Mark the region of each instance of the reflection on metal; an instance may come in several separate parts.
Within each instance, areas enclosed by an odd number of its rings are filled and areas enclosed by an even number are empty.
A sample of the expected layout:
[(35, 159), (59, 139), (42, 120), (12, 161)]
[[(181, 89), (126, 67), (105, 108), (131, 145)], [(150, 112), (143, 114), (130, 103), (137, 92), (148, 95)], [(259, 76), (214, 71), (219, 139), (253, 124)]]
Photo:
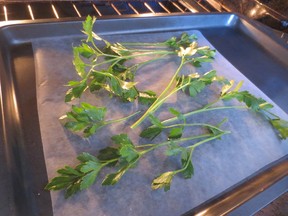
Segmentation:
[(77, 13), (78, 17), (81, 17), (81, 15), (77, 8), (75, 4), (72, 4), (74, 9), (75, 9), (76, 13)]
[(123, 15), (121, 13), (113, 3), (111, 3), (111, 7), (115, 10), (118, 15)]
[(228, 20), (227, 23), (227, 25), (231, 25), (231, 23), (233, 20), (235, 16), (236, 15), (231, 15)]
[(205, 216), (207, 211), (208, 210), (204, 210), (201, 212), (194, 215), (196, 216)]
[(180, 6), (179, 8), (179, 4), (178, 6), (174, 1), (170, 1), (175, 7), (183, 13), (185, 12)]
[(52, 3), (51, 5), (52, 9), (54, 14), (57, 19), (59, 19), (59, 16), (55, 7)]
[(145, 2), (144, 4), (147, 9), (152, 13), (155, 14), (154, 10), (151, 8), (149, 4)]
[(197, 1), (196, 3), (201, 7), (207, 12), (210, 12), (209, 9), (206, 8), (202, 3)]
[(157, 3), (161, 6), (159, 7), (162, 7), (168, 14), (172, 13), (160, 2)]
[(200, 12), (199, 11), (190, 5), (186, 2), (181, 0), (179, 0), (179, 4), (180, 3), (191, 12), (194, 13)]
[(102, 15), (98, 9), (95, 4), (92, 4), (93, 7), (100, 17), (101, 15), (102, 17)]
[(265, 8), (259, 5), (257, 5), (251, 9), (248, 13), (249, 18), (250, 17), (254, 17), (256, 18), (259, 17), (263, 17), (266, 13), (267, 15), (267, 12)]
[(3, 7), (5, 19), (5, 21), (8, 21), (8, 18), (7, 9), (5, 5)]
[(139, 15), (139, 12), (133, 7), (134, 6), (129, 3), (128, 4), (128, 5), (132, 10), (133, 10), (135, 14)]
[(278, 12), (272, 8), (267, 6), (268, 5), (263, 4), (257, 0), (254, 0), (257, 4), (262, 6), (264, 8), (268, 10), (269, 14), (274, 14), (274, 16), (280, 17), (282, 19), (286, 19), (288, 18), (288, 14), (286, 14), (286, 16), (283, 15)]
[(205, 0), (218, 11), (221, 12), (221, 3), (220, 5), (217, 1), (213, 0)]
[(222, 4), (221, 5), (221, 6), (224, 10), (228, 12), (232, 12), (232, 10), (226, 6)]
[(288, 45), (288, 34), (282, 33), (280, 38), (284, 40), (284, 42), (285, 40)]
[(32, 20), (35, 20), (34, 17), (32, 9), (30, 5), (31, 4), (28, 4), (28, 8), (29, 12), (30, 15)]

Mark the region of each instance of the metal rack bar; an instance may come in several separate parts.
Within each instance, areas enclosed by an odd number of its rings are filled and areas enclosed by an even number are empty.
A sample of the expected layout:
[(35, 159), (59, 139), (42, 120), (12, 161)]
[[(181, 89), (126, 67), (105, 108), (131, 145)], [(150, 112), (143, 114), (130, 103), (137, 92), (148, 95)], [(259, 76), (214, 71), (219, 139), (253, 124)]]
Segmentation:
[(189, 10), (190, 12), (195, 13), (199, 12), (199, 11), (190, 5), (186, 2), (181, 0), (179, 0), (180, 5), (181, 4)]
[(133, 4), (132, 6), (129, 2), (128, 5), (135, 13), (135, 14), (139, 15), (140, 14), (133, 6)]
[(101, 12), (99, 10), (96, 6), (96, 5), (92, 3), (92, 5), (95, 10), (99, 16), (102, 16)]
[(72, 5), (76, 12), (78, 16), (78, 17), (82, 17), (78, 9), (74, 3), (72, 3)]
[(173, 1), (170, 1), (175, 7), (183, 13), (185, 13), (185, 11), (178, 5)]
[(147, 2), (144, 2), (144, 6), (152, 13), (155, 14), (155, 12)]
[(57, 11), (54, 5), (52, 4), (51, 3), (51, 7), (56, 18), (59, 19), (59, 16)]
[(123, 15), (121, 13), (113, 3), (111, 3), (111, 7), (115, 10), (118, 15)]
[(5, 21), (8, 21), (8, 15), (6, 6), (4, 4), (3, 8), (5, 19)]
[(158, 2), (158, 3), (160, 6), (161, 7), (169, 14), (171, 13), (163, 4), (162, 2)]
[(28, 10), (32, 20), (35, 20), (34, 16), (31, 5), (29, 3), (27, 7), (28, 7)]

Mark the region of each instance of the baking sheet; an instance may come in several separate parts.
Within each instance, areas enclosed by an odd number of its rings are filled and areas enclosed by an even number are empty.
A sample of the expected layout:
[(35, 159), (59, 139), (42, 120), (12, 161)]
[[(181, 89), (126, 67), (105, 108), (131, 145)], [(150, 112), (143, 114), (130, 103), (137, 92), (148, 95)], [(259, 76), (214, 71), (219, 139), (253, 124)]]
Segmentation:
[[(193, 162), (195, 173), (191, 180), (185, 180), (180, 177), (174, 177), (170, 192), (152, 191), (150, 185), (153, 178), (159, 174), (166, 171), (179, 168), (179, 161), (166, 159), (162, 153), (158, 151), (144, 158), (136, 168), (127, 173), (117, 185), (112, 187), (104, 187), (100, 186), (104, 173), (100, 175), (99, 180), (88, 190), (82, 192), (68, 200), (64, 200), (63, 192), (51, 192), (54, 215), (72, 215), (117, 215), (178, 215), (189, 210), (249, 176), (261, 168), (287, 154), (288, 150), (287, 143), (280, 142), (276, 134), (265, 120), (254, 113), (238, 110), (232, 111), (222, 111), (217, 114), (209, 115), (196, 115), (193, 120), (204, 122), (217, 123), (221, 121), (224, 115), (229, 118), (229, 122), (225, 124), (225, 129), (232, 130), (232, 134), (224, 136), (222, 140), (208, 143), (196, 149), (193, 155)], [(57, 119), (70, 109), (70, 105), (64, 103), (64, 96), (67, 89), (64, 85), (70, 80), (77, 79), (72, 63), (72, 44), (78, 45), (80, 38), (70, 37), (52, 37), (33, 41), (37, 82), (37, 100), (42, 140), (49, 180), (56, 175), (56, 170), (66, 165), (77, 165), (76, 156), (83, 151), (95, 153), (100, 149), (112, 144), (109, 138), (112, 134), (128, 132), (136, 143), (144, 141), (137, 138), (140, 128), (132, 132), (129, 128), (133, 121), (129, 121), (125, 127), (119, 124), (104, 129), (91, 138), (85, 140), (72, 134), (64, 129)], [(136, 80), (146, 80), (140, 88), (149, 87), (159, 93), (170, 78), (177, 65), (177, 59), (168, 59), (144, 68), (138, 72)], [(214, 62), (203, 67), (196, 72), (205, 72), (213, 68), (217, 70), (218, 74), (237, 81), (244, 80), (244, 88), (265, 99), (270, 100), (236, 69), (218, 52)], [(136, 104), (122, 104), (116, 99), (108, 100), (104, 93), (100, 92), (98, 96), (85, 94), (82, 101), (87, 100), (95, 105), (104, 105), (108, 107), (108, 116), (118, 117), (128, 115), (142, 107)], [(162, 41), (172, 36), (178, 35), (182, 32), (167, 32), (165, 33), (136, 34), (105, 36), (108, 40), (117, 41)], [(180, 105), (183, 112), (188, 111), (194, 106), (200, 106), (203, 101), (212, 101), (214, 98), (207, 97), (211, 92), (219, 90), (216, 86), (211, 86), (208, 91), (203, 93), (201, 100), (193, 100), (182, 94), (177, 94), (164, 107)], [(197, 31), (190, 31), (187, 33), (196, 33), (200, 45), (212, 45)], [(275, 111), (287, 120), (287, 115), (276, 106)], [(196, 71), (192, 68), (185, 68), (186, 73)], [(169, 113), (165, 112), (160, 115), (164, 120)], [(161, 65), (161, 71), (157, 70)], [(164, 140), (161, 136), (158, 140)]]

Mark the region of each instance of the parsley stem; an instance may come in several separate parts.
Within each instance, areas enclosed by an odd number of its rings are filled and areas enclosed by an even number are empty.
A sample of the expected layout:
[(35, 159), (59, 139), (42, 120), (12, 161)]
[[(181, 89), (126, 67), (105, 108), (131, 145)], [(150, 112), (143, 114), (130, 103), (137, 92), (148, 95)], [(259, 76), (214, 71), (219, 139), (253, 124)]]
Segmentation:
[(162, 46), (160, 47), (164, 46), (168, 46), (166, 44), (162, 42), (163, 43), (159, 42), (161, 43), (147, 43), (131, 42), (124, 42), (120, 43), (121, 45), (132, 46), (155, 46), (153, 47), (158, 46)]
[[(271, 115), (277, 119), (280, 119), (280, 117), (271, 112), (267, 110), (263, 110), (266, 112)], [(268, 118), (269, 118), (269, 117), (268, 116)]]
[[(190, 163), (186, 163), (185, 166), (180, 169), (173, 171), (175, 176), (177, 174), (181, 172), (182, 172), (187, 169), (187, 168), (189, 164)], [(195, 148), (190, 148), (189, 157), (187, 161), (191, 161), (192, 158), (192, 154)]]
[(125, 117), (117, 119), (109, 120), (105, 122), (105, 126), (106, 125), (119, 122), (123, 121), (136, 115), (142, 111), (138, 111), (134, 113)]
[[(171, 144), (171, 141), (167, 141), (165, 142), (153, 144), (149, 144), (134, 146), (137, 148), (139, 148), (152, 147), (148, 149), (143, 152), (147, 153), (155, 149), (166, 145)], [(184, 138), (176, 139), (178, 140), (173, 140), (173, 142), (178, 143), (179, 143), (191, 140), (204, 138), (207, 137), (213, 136), (213, 135), (209, 133), (210, 134), (206, 133), (208, 134), (196, 135), (198, 136), (192, 136)]]
[(198, 126), (207, 127), (218, 130), (218, 131), (222, 131), (221, 129), (217, 127), (210, 124), (202, 123), (194, 123), (188, 124), (182, 123), (184, 124), (177, 124), (166, 126), (163, 127), (167, 129), (169, 128), (180, 127), (189, 127)]
[(131, 127), (133, 129), (135, 128), (145, 120), (147, 116), (153, 112), (155, 112), (158, 107), (163, 103), (164, 103), (164, 100), (162, 100), (166, 95), (167, 93), (170, 89), (172, 85), (175, 81), (177, 76), (181, 70), (185, 63), (185, 58), (186, 57), (182, 56), (180, 65), (179, 66), (168, 84), (166, 87), (154, 102), (146, 111)]
[(200, 141), (195, 144), (188, 147), (188, 148), (192, 149), (192, 148), (194, 149), (202, 144), (206, 143), (207, 142), (218, 138), (226, 134), (232, 133), (229, 131), (223, 131), (223, 132), (219, 134), (212, 137), (210, 137), (204, 140)]
[(105, 61), (103, 61), (97, 64), (94, 64), (94, 66), (98, 66), (112, 62), (113, 62), (119, 59), (119, 60), (128, 59), (132, 59), (138, 57), (153, 55), (160, 55), (167, 54), (167, 55), (171, 54), (175, 54), (177, 52), (173, 51), (162, 50), (158, 51), (150, 51), (143, 53), (134, 54), (125, 56), (121, 56), (115, 55), (105, 54), (102, 56), (108, 57), (112, 57), (112, 59), (109, 59)]
[[(204, 108), (203, 108), (193, 111), (183, 114), (184, 117), (188, 117), (193, 115), (196, 114), (204, 112), (217, 110), (234, 109), (239, 109), (248, 108), (245, 106), (218, 106), (220, 107)], [(163, 124), (167, 124), (175, 121), (179, 119), (177, 117), (173, 117), (173, 118), (168, 119), (161, 122)]]
[[(198, 142), (186, 148), (189, 149), (190, 149), (189, 157), (187, 161), (191, 161), (192, 157), (192, 154), (195, 148), (207, 142), (217, 139), (222, 136), (226, 134), (230, 133), (230, 131), (223, 131), (223, 132), (219, 134), (212, 137), (210, 137), (208, 138)], [(186, 163), (185, 166), (178, 170), (173, 171), (174, 173), (174, 175), (183, 171), (186, 170), (189, 164), (190, 163)]]

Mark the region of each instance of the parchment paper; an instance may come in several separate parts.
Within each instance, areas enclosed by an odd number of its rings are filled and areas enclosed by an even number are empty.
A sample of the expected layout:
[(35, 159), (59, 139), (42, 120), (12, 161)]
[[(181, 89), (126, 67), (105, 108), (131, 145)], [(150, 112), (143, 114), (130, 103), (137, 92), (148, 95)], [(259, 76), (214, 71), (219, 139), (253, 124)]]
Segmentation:
[[(104, 176), (113, 170), (106, 169), (91, 188), (80, 193), (65, 201), (63, 192), (51, 192), (54, 214), (58, 216), (71, 215), (87, 216), (102, 215), (132, 216), (137, 215), (145, 216), (152, 215), (179, 215), (193, 208), (239, 182), (263, 167), (287, 154), (288, 150), (288, 143), (280, 141), (268, 122), (260, 116), (252, 112), (244, 110), (227, 110), (196, 115), (188, 121), (218, 124), (225, 116), (230, 120), (223, 125), (223, 129), (230, 130), (231, 134), (223, 136), (221, 140), (206, 143), (195, 150), (192, 157), (195, 173), (192, 179), (186, 180), (177, 175), (173, 180), (170, 191), (166, 193), (162, 190), (152, 191), (150, 187), (153, 178), (163, 172), (180, 168), (180, 163), (177, 158), (167, 159), (161, 150), (152, 153), (143, 158), (137, 167), (129, 172), (114, 186), (101, 187), (101, 182)], [(82, 152), (96, 154), (98, 150), (112, 144), (110, 136), (121, 133), (128, 133), (135, 143), (145, 143), (145, 140), (137, 138), (141, 127), (132, 131), (128, 128), (138, 117), (131, 119), (124, 124), (119, 123), (104, 128), (91, 138), (83, 139), (64, 129), (57, 118), (69, 111), (71, 104), (64, 103), (64, 97), (68, 87), (64, 86), (68, 81), (78, 79), (72, 64), (72, 44), (78, 45), (81, 38), (65, 37), (51, 38), (40, 39), (33, 42), (37, 79), (37, 96), (42, 140), (49, 180), (56, 176), (56, 170), (66, 165), (75, 166), (77, 163), (76, 156)], [(138, 89), (150, 89), (159, 93), (166, 85), (179, 63), (179, 58), (168, 58), (142, 68), (137, 74), (136, 79), (139, 83)], [(183, 73), (197, 72), (202, 73), (216, 68), (218, 74), (237, 81), (244, 80), (243, 88), (269, 101), (267, 97), (224, 58), (218, 51), (214, 62), (205, 64), (199, 69), (188, 67), (184, 68)], [(129, 115), (139, 109), (144, 111), (145, 107), (136, 103), (130, 104), (122, 103), (116, 98), (110, 99), (105, 92), (101, 91), (95, 95), (85, 93), (82, 99), (72, 102), (77, 105), (80, 101), (87, 101), (95, 105), (108, 107), (108, 120)], [(195, 100), (182, 93), (173, 96), (158, 113), (161, 120), (170, 116), (166, 109), (171, 106), (185, 112), (193, 110), (215, 99), (215, 94), (220, 91), (218, 85), (212, 85)], [(180, 35), (181, 31), (161, 33), (137, 34), (105, 36), (108, 41), (163, 41), (173, 36)], [(197, 33), (199, 45), (212, 46), (202, 35), (199, 31), (189, 31), (188, 34)], [(287, 120), (287, 115), (279, 108), (275, 106), (274, 112)], [(199, 133), (198, 129), (189, 129), (186, 134)], [(165, 134), (155, 139), (155, 143), (165, 139)], [(234, 101), (229, 104), (239, 104)], [(143, 125), (149, 125), (148, 121)]]

